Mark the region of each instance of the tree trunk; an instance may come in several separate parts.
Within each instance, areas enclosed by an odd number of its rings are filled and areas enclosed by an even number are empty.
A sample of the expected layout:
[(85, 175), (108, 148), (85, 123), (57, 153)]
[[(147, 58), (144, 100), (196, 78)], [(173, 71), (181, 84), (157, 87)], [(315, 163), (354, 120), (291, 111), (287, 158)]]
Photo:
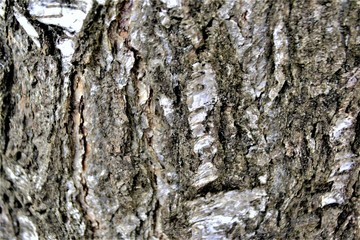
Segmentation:
[(360, 139), (360, 2), (353, 0), (266, 1), (238, 0), (132, 0), (128, 1), (42, 0), (0, 0), (0, 125), (1, 131), (0, 239), (360, 239), (359, 169)]

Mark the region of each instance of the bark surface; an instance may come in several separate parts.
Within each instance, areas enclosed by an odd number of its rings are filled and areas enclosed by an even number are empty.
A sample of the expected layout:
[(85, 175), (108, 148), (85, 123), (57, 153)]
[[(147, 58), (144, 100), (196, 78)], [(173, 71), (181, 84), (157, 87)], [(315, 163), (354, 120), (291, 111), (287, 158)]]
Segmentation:
[(2, 239), (360, 239), (359, 169), (360, 139), (360, 2), (353, 0), (265, 0), (261, 1), (243, 0), (139, 0), (121, 1), (0, 0), (0, 235)]

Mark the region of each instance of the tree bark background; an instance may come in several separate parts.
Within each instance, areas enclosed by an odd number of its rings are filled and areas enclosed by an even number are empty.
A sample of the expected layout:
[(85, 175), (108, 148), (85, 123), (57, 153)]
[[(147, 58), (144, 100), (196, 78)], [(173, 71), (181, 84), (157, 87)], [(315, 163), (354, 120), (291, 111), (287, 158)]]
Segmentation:
[(353, 0), (297, 0), (293, 1), (209, 0), (199, 1), (177, 0), (83, 1), (10, 1), (0, 0), (0, 126), (1, 130), (0, 221), (0, 239), (360, 239), (359, 181), (360, 123), (359, 105), (360, 97), (360, 2)]

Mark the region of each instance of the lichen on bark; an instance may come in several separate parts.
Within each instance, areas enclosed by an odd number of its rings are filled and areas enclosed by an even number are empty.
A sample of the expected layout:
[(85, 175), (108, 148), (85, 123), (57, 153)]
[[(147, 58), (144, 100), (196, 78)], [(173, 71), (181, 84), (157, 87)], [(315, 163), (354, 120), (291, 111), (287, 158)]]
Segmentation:
[(2, 1), (0, 5), (0, 160), (0, 239), (357, 239), (359, 235), (360, 208), (359, 204), (360, 90), (360, 51), (359, 2), (350, 0), (338, 1), (281, 1), (221, 0), (187, 1), (183, 0), (49, 1)]

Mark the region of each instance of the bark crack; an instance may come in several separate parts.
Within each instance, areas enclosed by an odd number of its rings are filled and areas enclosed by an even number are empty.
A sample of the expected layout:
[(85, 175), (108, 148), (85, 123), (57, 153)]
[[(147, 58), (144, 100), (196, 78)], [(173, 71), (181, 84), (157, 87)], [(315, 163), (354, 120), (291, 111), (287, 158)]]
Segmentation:
[(76, 187), (78, 188), (80, 192), (78, 196), (82, 210), (88, 222), (88, 227), (90, 224), (92, 234), (91, 238), (94, 238), (96, 230), (99, 228), (99, 223), (96, 219), (95, 215), (89, 206), (87, 202), (86, 198), (88, 194), (88, 187), (85, 176), (87, 168), (87, 158), (90, 152), (90, 146), (87, 141), (86, 136), (85, 122), (84, 111), (85, 107), (84, 94), (84, 80), (82, 76), (78, 75), (74, 78), (73, 97), (73, 111), (74, 132), (73, 130), (75, 146), (74, 161), (74, 178)]
[(11, 125), (11, 120), (14, 110), (14, 104), (12, 98), (12, 94), (11, 94), (14, 82), (14, 66), (15, 65), (11, 64), (8, 71), (4, 73), (4, 84), (3, 88), (4, 88), (3, 92), (5, 93), (3, 99), (2, 112), (5, 113), (4, 122), (4, 131), (3, 129), (4, 137), (4, 146), (3, 153), (5, 153), (8, 147), (10, 140), (10, 135), (9, 137)]

